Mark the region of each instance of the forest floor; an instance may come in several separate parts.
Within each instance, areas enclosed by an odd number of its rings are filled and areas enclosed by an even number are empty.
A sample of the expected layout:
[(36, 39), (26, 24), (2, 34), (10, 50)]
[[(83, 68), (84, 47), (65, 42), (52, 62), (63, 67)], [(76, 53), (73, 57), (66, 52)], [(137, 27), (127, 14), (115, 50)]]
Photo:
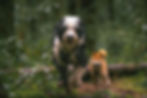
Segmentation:
[(115, 98), (113, 97), (122, 98), (147, 98), (147, 88), (146, 84), (144, 86), (144, 82), (145, 83), (147, 83), (147, 81), (144, 79), (146, 78), (145, 75), (136, 75), (134, 76), (127, 76), (119, 78), (113, 79), (110, 87), (108, 88), (103, 87), (105, 86), (99, 85), (97, 86), (92, 83), (88, 82), (83, 84), (80, 88), (77, 89), (78, 94), (83, 95), (89, 95), (89, 96), (97, 94), (97, 96), (103, 96), (100, 98)]

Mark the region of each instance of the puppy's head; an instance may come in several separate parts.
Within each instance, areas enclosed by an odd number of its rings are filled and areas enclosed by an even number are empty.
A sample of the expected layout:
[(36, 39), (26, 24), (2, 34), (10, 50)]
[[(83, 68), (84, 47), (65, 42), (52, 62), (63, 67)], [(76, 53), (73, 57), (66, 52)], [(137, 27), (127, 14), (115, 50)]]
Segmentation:
[(99, 50), (91, 55), (90, 60), (90, 65), (92, 65), (95, 69), (100, 67), (101, 65), (102, 67), (102, 64), (106, 58), (107, 54), (106, 50), (102, 49)]
[(65, 16), (57, 25), (55, 29), (57, 31), (55, 31), (57, 36), (58, 36), (62, 44), (66, 47), (71, 47), (71, 48), (78, 45), (78, 44), (83, 43), (84, 39), (84, 33), (83, 26), (81, 22), (81, 19), (79, 17), (75, 16)]
[(96, 54), (97, 56), (97, 58), (101, 59), (99, 58), (104, 59), (105, 59), (107, 55), (107, 51), (103, 49), (99, 49), (101, 50), (98, 50)]

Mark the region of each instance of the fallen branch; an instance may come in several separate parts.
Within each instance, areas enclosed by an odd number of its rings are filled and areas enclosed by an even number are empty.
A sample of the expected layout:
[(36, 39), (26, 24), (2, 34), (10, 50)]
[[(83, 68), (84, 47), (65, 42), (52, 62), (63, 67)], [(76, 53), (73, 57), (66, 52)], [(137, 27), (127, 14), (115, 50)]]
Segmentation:
[[(141, 71), (147, 72), (147, 63), (142, 63), (137, 65), (131, 64), (126, 65), (128, 64), (110, 64), (109, 67), (109, 71), (111, 76), (116, 76), (127, 75), (131, 75)], [(1, 69), (0, 71), (1, 75), (2, 73), (7, 74), (17, 73), (22, 74), (26, 74), (30, 75), (32, 72), (32, 74), (40, 72), (44, 72), (47, 73), (55, 70), (56, 68), (53, 66), (43, 66), (39, 65), (41, 66), (27, 67), (26, 69), (26, 67), (10, 69)]]
[(147, 72), (147, 63), (142, 63), (140, 64), (135, 65), (133, 64), (127, 64), (129, 65), (125, 64), (115, 64), (109, 65), (110, 67), (109, 66), (109, 71), (111, 76), (116, 76), (127, 75), (131, 75), (141, 71), (143, 72)]

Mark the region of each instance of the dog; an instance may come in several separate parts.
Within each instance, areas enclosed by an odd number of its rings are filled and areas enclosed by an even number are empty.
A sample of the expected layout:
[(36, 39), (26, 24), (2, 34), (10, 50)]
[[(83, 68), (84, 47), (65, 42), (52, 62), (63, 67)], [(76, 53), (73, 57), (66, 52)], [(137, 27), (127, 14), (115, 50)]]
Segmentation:
[[(55, 27), (55, 29), (53, 39), (53, 57), (54, 63), (56, 67), (60, 74), (60, 81), (62, 81), (63, 85), (66, 89), (67, 92), (71, 91), (73, 84), (71, 83), (74, 83), (79, 86), (82, 84), (82, 76), (83, 68), (86, 64), (87, 59), (86, 61), (85, 49), (86, 37), (86, 33), (85, 33), (83, 24), (81, 20), (78, 16), (66, 16), (60, 21), (59, 22)], [(80, 73), (78, 76), (77, 74), (80, 72)]]
[(99, 51), (93, 53), (90, 57), (88, 65), (88, 71), (89, 71), (92, 78), (96, 84), (97, 86), (98, 84), (98, 82), (102, 81), (100, 82), (104, 83), (105, 88), (106, 87), (109, 87), (111, 83), (109, 75), (107, 63), (106, 59), (107, 53), (104, 49), (102, 49), (98, 50)]

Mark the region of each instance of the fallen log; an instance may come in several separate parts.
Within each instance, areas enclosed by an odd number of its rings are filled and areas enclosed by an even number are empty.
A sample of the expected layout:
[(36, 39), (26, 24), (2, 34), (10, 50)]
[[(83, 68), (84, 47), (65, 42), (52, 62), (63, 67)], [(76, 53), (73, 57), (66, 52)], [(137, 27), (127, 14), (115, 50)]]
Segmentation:
[(110, 76), (115, 76), (113, 77), (117, 76), (132, 75), (138, 73), (138, 72), (142, 72), (147, 73), (147, 63), (143, 63), (139, 64), (135, 64), (137, 65), (133, 64), (127, 64), (129, 65), (125, 64), (113, 64), (109, 65), (109, 70)]
[[(142, 63), (140, 64), (136, 64), (138, 65), (132, 64), (110, 64), (108, 68), (109, 70), (110, 76), (113, 76), (111, 77), (115, 76), (130, 75), (132, 75), (139, 72), (143, 72), (147, 73), (147, 63)], [(31, 73), (46, 72), (45, 73), (51, 72), (56, 70), (57, 69), (53, 66), (49, 66), (45, 65), (47, 66), (40, 66), (42, 65), (38, 66), (28, 67), (26, 69), (26, 67), (10, 69), (1, 69), (0, 71), (1, 75), (2, 73), (6, 74), (17, 73), (22, 74), (26, 74), (26, 72), (29, 76)]]
[[(144, 72), (142, 73), (147, 74), (147, 63), (142, 63), (140, 64), (135, 64), (137, 65), (133, 64), (111, 64), (108, 66), (109, 74), (111, 78), (116, 78), (114, 77), (118, 78), (117, 77), (125, 76), (134, 75), (140, 72)], [(83, 79), (86, 81), (90, 79), (90, 76), (88, 70), (85, 74)]]

